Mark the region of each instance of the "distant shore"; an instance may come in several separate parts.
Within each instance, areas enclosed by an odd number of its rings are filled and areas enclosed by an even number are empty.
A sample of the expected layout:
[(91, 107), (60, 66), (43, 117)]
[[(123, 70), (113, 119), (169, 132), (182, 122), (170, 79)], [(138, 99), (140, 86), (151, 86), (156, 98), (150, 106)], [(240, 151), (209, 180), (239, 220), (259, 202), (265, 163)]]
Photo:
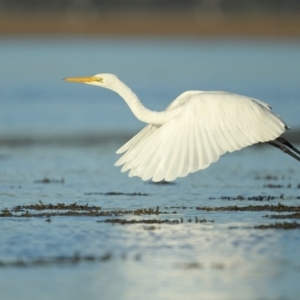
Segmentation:
[(279, 37), (283, 38), (287, 37), (291, 38), (300, 37), (300, 13), (278, 14), (243, 14), (201, 13), (196, 11), (154, 12), (99, 12), (99, 11), (84, 13), (80, 13), (72, 11), (62, 12), (26, 12), (2, 11), (0, 14), (0, 36), (7, 36), (36, 35), (48, 36), (55, 35), (100, 35), (119, 36), (126, 35), (145, 36), (149, 35), (156, 36), (180, 36), (203, 37), (207, 36), (258, 37)]
[[(78, 133), (70, 133), (60, 134), (56, 133), (52, 134), (11, 134), (7, 135), (3, 134), (0, 137), (0, 146), (17, 147), (47, 146), (92, 146), (114, 142), (117, 142), (121, 144), (126, 142), (130, 139), (136, 134), (138, 130), (134, 132), (114, 132), (100, 133), (98, 134), (94, 132)], [(286, 139), (292, 143), (296, 144), (300, 144), (300, 128), (296, 129), (290, 130), (283, 134)], [(263, 145), (259, 143), (258, 145)]]

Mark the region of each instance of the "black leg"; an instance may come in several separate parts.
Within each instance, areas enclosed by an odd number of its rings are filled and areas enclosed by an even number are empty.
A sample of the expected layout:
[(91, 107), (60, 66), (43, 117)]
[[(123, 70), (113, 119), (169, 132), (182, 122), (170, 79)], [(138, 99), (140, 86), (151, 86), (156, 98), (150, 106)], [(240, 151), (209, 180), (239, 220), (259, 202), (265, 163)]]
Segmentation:
[(280, 138), (275, 139), (284, 145), (288, 147), (295, 152), (300, 155), (300, 151), (292, 145), (292, 144), (282, 137), (278, 137)]
[[(274, 141), (269, 141), (271, 142), (266, 142), (269, 144), (279, 149), (285, 153), (289, 155), (295, 159), (299, 161), (300, 161), (300, 157), (296, 155), (296, 154), (291, 151), (286, 147), (284, 145), (278, 144)], [(299, 153), (298, 149), (297, 152), (298, 153)], [(278, 138), (277, 140), (279, 141)]]

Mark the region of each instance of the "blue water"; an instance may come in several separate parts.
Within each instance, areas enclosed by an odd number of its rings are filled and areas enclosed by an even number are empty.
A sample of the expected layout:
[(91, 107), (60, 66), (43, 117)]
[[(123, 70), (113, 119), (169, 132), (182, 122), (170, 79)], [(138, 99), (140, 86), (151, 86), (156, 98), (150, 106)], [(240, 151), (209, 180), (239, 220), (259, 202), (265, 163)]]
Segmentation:
[[(276, 149), (269, 147), (251, 147), (235, 153), (227, 154), (205, 171), (198, 172), (168, 185), (155, 185), (136, 178), (129, 178), (113, 165), (117, 158), (115, 152), (124, 142), (120, 135), (129, 136), (143, 127), (132, 115), (122, 100), (112, 92), (89, 86), (66, 83), (61, 79), (71, 76), (82, 76), (105, 72), (115, 73), (135, 91), (149, 108), (157, 110), (162, 109), (181, 92), (188, 89), (225, 90), (248, 95), (268, 102), (291, 127), (299, 128), (300, 60), (300, 43), (294, 40), (162, 39), (69, 39), (7, 39), (1, 38), (0, 138), (11, 137), (17, 140), (23, 137), (47, 138), (77, 136), (93, 133), (99, 135), (100, 142), (93, 144), (38, 144), (14, 146), (2, 143), (0, 149), (0, 195), (1, 209), (40, 203), (75, 203), (101, 206), (103, 211), (127, 210), (159, 207), (168, 214), (149, 216), (124, 215), (119, 218), (132, 219), (184, 219), (181, 224), (154, 224), (152, 229), (146, 224), (125, 225), (102, 223), (108, 217), (51, 217), (51, 222), (45, 222), (47, 218), (0, 218), (0, 261), (5, 263), (20, 260), (28, 261), (58, 257), (71, 257), (75, 254), (98, 256), (111, 252), (112, 258), (107, 261), (60, 265), (17, 267), (0, 267), (0, 299), (7, 299), (261, 299), (297, 299), (300, 289), (298, 282), (300, 274), (300, 229), (285, 230), (279, 229), (257, 230), (253, 226), (286, 221), (299, 223), (299, 219), (273, 220), (262, 216), (279, 213), (267, 211), (256, 212), (210, 211), (196, 210), (198, 206), (219, 207), (276, 204), (300, 206), (300, 165)], [(222, 196), (239, 197), (270, 195), (277, 199), (267, 201), (225, 200)], [(46, 178), (59, 180), (64, 177), (64, 183), (41, 184), (34, 181)], [(194, 223), (195, 217), (215, 222)], [(130, 194), (107, 196), (106, 192), (121, 192)], [(101, 137), (108, 135), (112, 138), (101, 143)], [(280, 185), (280, 188), (267, 188), (267, 184)], [(134, 196), (130, 193), (146, 193), (148, 196)]]
[(271, 104), (276, 112), (282, 116), (290, 126), (294, 127), (300, 124), (298, 113), (299, 105), (300, 42), (295, 40), (280, 41), (272, 40), (222, 40), (206, 39), (202, 40), (184, 39), (111, 39), (107, 38), (89, 39), (73, 39), (69, 38), (53, 39), (1, 39), (0, 58), (1, 62), (0, 117), (0, 134), (48, 133), (104, 131), (135, 130), (142, 127), (133, 117), (123, 101), (110, 91), (88, 86), (70, 84), (62, 81), (64, 77), (91, 75), (108, 72), (116, 74), (135, 91), (148, 108), (159, 110), (163, 109), (182, 92), (189, 89), (212, 90), (224, 90), (250, 96)]

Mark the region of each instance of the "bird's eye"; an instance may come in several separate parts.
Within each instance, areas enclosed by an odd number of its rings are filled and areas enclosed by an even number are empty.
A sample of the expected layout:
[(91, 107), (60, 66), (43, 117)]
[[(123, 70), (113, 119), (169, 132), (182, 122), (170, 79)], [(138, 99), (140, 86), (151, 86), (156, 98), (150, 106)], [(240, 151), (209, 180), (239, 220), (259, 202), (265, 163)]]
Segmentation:
[(103, 78), (95, 78), (95, 81), (103, 83)]

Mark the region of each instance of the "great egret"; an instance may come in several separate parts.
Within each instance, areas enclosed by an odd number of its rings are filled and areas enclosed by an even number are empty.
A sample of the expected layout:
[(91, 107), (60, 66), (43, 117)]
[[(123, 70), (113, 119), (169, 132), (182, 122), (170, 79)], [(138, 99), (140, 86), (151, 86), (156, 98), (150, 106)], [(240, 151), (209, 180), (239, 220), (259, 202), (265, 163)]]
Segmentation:
[(118, 154), (126, 152), (114, 165), (118, 166), (123, 165), (121, 172), (129, 171), (129, 177), (138, 176), (145, 180), (151, 179), (156, 182), (164, 180), (170, 181), (208, 167), (211, 163), (216, 162), (220, 156), (227, 152), (232, 152), (256, 143), (265, 142), (281, 150), (300, 161), (300, 152), (286, 140), (279, 136), (289, 128), (277, 115), (272, 112), (269, 105), (259, 100), (231, 93), (219, 91), (187, 91), (179, 96), (162, 112), (152, 111), (144, 107), (132, 90), (112, 74), (99, 74), (89, 77), (66, 78), (64, 81), (84, 83), (109, 89), (119, 94), (125, 101), (133, 113), (139, 120), (149, 124), (117, 151)]

